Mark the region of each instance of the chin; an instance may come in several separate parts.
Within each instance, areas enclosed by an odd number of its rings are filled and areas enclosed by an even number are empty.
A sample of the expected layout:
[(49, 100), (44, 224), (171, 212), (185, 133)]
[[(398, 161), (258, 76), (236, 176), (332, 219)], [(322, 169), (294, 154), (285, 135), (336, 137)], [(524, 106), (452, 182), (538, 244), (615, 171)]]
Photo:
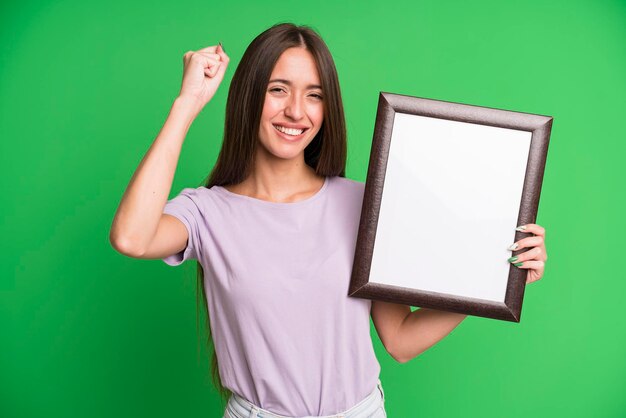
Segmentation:
[(293, 147), (276, 145), (269, 148), (265, 147), (267, 152), (269, 152), (273, 157), (282, 159), (286, 160), (290, 160), (299, 158), (304, 155), (304, 148), (297, 147), (297, 148)]

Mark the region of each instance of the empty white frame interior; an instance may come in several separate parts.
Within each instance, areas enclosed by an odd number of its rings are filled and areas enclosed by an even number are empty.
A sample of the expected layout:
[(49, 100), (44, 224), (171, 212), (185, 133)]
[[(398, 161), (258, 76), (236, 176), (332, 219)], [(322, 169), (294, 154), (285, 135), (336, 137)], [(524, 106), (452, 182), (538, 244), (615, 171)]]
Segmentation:
[(394, 121), (373, 253), (369, 282), (500, 302), (504, 301), (510, 263), (506, 260), (512, 255), (508, 248), (513, 242), (531, 140), (531, 132), (408, 114), (396, 112)]

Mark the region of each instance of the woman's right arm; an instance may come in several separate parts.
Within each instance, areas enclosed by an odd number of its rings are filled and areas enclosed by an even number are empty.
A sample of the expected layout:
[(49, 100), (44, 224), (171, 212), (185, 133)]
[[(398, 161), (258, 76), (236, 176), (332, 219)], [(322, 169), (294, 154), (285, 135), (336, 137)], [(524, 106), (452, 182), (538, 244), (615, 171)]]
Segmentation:
[(157, 238), (157, 253), (171, 253), (187, 241), (187, 233), (185, 227), (181, 228), (169, 219), (162, 220), (170, 216), (162, 213), (170, 192), (183, 142), (190, 126), (194, 119), (194, 104), (191, 98), (179, 97), (174, 101), (164, 126), (145, 155), (132, 177), (122, 197), (113, 221), (110, 233), (110, 242), (118, 252), (133, 257), (142, 257), (151, 246), (152, 239)]
[(212, 98), (223, 78), (229, 60), (220, 45), (208, 47), (194, 52), (187, 52), (183, 58), (185, 66), (182, 85), (180, 94), (174, 101), (164, 125), (134, 173), (123, 195), (113, 220), (109, 237), (112, 246), (120, 253), (137, 258), (161, 258), (182, 251), (186, 246), (188, 234), (184, 224), (176, 218), (163, 213), (171, 188), (182, 146), (187, 133), (194, 119), (207, 102)]

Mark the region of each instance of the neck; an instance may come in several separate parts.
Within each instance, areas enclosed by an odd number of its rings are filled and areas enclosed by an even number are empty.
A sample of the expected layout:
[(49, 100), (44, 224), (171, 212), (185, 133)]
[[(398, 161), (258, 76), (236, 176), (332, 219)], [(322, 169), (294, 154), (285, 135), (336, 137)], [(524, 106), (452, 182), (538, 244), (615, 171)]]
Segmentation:
[(290, 160), (277, 158), (278, 157), (257, 154), (251, 174), (242, 182), (229, 188), (231, 191), (260, 199), (279, 202), (296, 200), (296, 196), (305, 196), (315, 194), (323, 185), (325, 177), (317, 175), (314, 169), (307, 165), (304, 160), (304, 156), (302, 152), (298, 157)]

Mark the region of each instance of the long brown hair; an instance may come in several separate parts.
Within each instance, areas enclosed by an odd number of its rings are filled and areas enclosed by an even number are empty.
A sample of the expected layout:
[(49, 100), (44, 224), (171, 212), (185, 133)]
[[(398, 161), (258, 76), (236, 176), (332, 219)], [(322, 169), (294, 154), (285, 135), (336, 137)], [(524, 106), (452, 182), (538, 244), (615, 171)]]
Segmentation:
[[(324, 110), (322, 126), (316, 136), (305, 149), (304, 154), (306, 164), (313, 168), (318, 175), (345, 177), (345, 171), (347, 148), (345, 119), (337, 71), (329, 49), (318, 33), (310, 26), (287, 23), (279, 23), (259, 34), (248, 46), (235, 72), (230, 85), (226, 107), (223, 143), (214, 167), (203, 186), (209, 188), (216, 184), (221, 186), (237, 184), (243, 181), (250, 175), (254, 165), (254, 158), (258, 141), (258, 135), (266, 91), (272, 71), (281, 54), (288, 48), (299, 47), (307, 49), (314, 57), (322, 86)], [(201, 303), (206, 316), (207, 347), (212, 347), (211, 372), (213, 383), (225, 402), (232, 392), (223, 386), (220, 377), (217, 357), (211, 334), (206, 293), (203, 284), (204, 273), (201, 264), (197, 262), (197, 310)]]

